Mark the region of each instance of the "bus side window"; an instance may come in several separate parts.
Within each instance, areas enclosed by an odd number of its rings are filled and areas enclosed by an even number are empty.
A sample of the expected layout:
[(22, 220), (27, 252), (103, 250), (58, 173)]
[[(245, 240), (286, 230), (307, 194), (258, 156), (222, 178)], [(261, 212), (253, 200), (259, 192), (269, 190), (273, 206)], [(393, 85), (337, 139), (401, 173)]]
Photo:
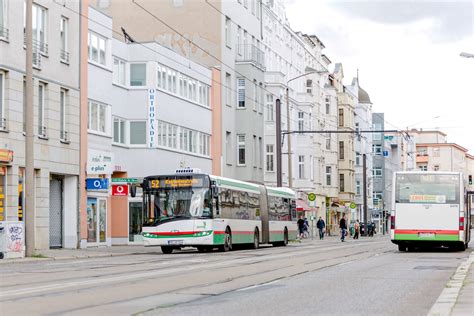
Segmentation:
[(212, 217), (217, 218), (215, 217), (220, 217), (220, 201), (218, 193), (213, 199), (212, 197), (212, 208), (213, 212)]

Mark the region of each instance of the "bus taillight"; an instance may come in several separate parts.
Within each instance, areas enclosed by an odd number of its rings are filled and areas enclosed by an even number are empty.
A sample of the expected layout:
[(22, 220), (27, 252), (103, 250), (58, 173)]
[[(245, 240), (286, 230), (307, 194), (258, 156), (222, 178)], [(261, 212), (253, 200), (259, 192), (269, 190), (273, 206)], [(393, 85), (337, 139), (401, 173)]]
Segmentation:
[(464, 217), (460, 217), (459, 220), (459, 230), (464, 230)]
[(391, 217), (391, 229), (395, 229), (395, 217), (393, 214)]

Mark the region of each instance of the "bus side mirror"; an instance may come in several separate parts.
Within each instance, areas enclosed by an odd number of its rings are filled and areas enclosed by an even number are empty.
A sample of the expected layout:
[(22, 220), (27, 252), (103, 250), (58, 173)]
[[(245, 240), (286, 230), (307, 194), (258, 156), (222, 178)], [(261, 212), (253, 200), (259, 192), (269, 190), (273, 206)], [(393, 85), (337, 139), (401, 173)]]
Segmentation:
[(218, 196), (218, 187), (216, 186), (212, 186), (211, 189), (212, 196), (213, 198), (217, 198)]
[(130, 195), (132, 198), (136, 197), (137, 186), (136, 188), (136, 186), (132, 184), (130, 187)]

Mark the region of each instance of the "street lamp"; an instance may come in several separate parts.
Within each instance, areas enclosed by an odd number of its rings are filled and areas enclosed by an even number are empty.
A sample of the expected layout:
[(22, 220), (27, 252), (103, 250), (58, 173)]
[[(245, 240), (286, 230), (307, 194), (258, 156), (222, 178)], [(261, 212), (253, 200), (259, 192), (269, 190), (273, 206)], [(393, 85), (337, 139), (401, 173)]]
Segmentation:
[(460, 55), (461, 57), (468, 58), (474, 58), (474, 54), (463, 52), (461, 52)]
[(286, 90), (287, 112), (287, 130), (288, 140), (287, 144), (288, 150), (288, 187), (292, 189), (292, 164), (291, 141), (291, 134), (288, 133), (291, 131), (290, 126), (290, 117), (289, 94), (289, 84), (290, 82), (305, 76), (316, 73), (320, 74), (329, 72), (327, 70), (321, 71), (319, 71), (310, 67), (306, 67), (305, 69), (305, 73), (302, 74), (288, 80), (286, 86)]

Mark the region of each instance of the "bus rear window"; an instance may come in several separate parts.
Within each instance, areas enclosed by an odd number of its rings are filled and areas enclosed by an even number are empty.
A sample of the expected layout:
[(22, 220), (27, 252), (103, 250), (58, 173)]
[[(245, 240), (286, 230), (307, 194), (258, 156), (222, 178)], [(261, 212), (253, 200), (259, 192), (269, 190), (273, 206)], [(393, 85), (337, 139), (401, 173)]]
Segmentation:
[(459, 175), (437, 174), (428, 173), (430, 174), (397, 174), (396, 181), (396, 188), (395, 199), (397, 203), (440, 204), (460, 204), (460, 182)]

